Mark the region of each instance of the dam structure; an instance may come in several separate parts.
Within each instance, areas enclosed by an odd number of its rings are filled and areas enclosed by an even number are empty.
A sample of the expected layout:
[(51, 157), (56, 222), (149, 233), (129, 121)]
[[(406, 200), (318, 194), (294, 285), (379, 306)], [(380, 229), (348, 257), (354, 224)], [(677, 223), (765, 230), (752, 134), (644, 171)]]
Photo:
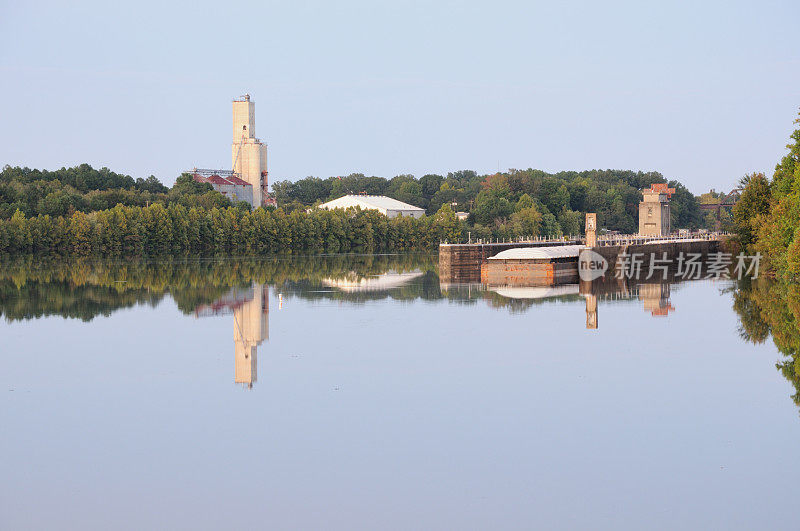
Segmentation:
[[(664, 236), (624, 235), (598, 236), (588, 213), (587, 218), (587, 234), (583, 238), (546, 240), (510, 243), (439, 244), (439, 271), (440, 281), (445, 284), (480, 283), (490, 286), (548, 286), (577, 283), (579, 279), (579, 263), (583, 252), (592, 251), (594, 259), (605, 263), (601, 276), (607, 277), (615, 275), (619, 269), (638, 265), (639, 269), (647, 274), (644, 268), (656, 263), (659, 271), (674, 272), (679, 265), (679, 256), (693, 256), (701, 263), (708, 261), (710, 256), (722, 251), (722, 235), (716, 233), (680, 236), (676, 235)], [(638, 261), (631, 261), (634, 256)]]
[(445, 284), (472, 283), (480, 282), (488, 286), (551, 286), (578, 282), (581, 267), (589, 269), (602, 265), (602, 271), (582, 271), (594, 279), (614, 275), (627, 268), (635, 269), (636, 275), (640, 273), (644, 260), (651, 269), (655, 266), (664, 273), (680, 267), (682, 257), (691, 256), (702, 264), (713, 253), (720, 254), (722, 236), (718, 234), (672, 234), (670, 198), (677, 191), (664, 183), (652, 183), (650, 188), (642, 190), (643, 198), (639, 206), (639, 232), (634, 235), (599, 235), (597, 213), (587, 213), (585, 220), (585, 236), (578, 238), (537, 239), (530, 241), (456, 244), (442, 243), (439, 248), (439, 269), (440, 281)]

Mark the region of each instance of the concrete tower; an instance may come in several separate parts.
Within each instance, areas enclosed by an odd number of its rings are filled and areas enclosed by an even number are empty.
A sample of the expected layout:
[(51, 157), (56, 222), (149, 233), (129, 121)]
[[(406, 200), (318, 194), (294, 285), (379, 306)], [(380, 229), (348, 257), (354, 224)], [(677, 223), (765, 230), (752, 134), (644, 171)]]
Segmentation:
[(267, 146), (260, 141), (255, 135), (255, 102), (251, 101), (249, 94), (233, 101), (233, 132), (232, 155), (232, 168), (241, 178), (253, 186), (253, 208), (262, 206), (267, 195), (268, 184), (267, 175)]
[(253, 298), (242, 305), (234, 309), (235, 374), (235, 382), (250, 387), (257, 381), (257, 348), (269, 336), (268, 323), (268, 293), (264, 286), (259, 284), (253, 284)]
[(586, 246), (591, 247), (597, 246), (597, 217), (596, 213), (587, 213), (586, 216), (585, 226), (586, 242)]
[(675, 188), (668, 188), (668, 184), (658, 183), (653, 183), (650, 189), (643, 190), (643, 200), (639, 206), (639, 234), (645, 236), (664, 236), (669, 235), (671, 230), (670, 207), (669, 202), (671, 195), (675, 193)]

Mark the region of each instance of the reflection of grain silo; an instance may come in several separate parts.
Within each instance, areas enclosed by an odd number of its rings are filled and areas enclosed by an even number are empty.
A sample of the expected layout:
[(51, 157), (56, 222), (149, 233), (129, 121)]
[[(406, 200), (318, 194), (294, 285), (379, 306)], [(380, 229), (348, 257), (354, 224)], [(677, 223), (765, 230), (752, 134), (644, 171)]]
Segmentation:
[(257, 381), (257, 348), (269, 336), (268, 323), (268, 290), (262, 285), (256, 283), (253, 287), (253, 298), (234, 309), (235, 375), (235, 382), (250, 387)]

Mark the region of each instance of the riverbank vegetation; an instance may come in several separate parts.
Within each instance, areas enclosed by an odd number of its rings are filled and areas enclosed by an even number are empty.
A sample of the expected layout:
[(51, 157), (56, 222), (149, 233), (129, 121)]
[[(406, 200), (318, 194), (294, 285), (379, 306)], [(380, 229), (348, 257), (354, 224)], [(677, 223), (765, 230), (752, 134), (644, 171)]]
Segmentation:
[[(791, 134), (791, 141), (787, 146), (789, 151), (777, 165), (771, 179), (760, 173), (756, 173), (745, 176), (740, 183), (743, 189), (741, 197), (733, 209), (734, 229), (737, 235), (737, 242), (746, 253), (753, 254), (757, 252), (762, 254), (761, 270), (768, 274), (789, 279), (800, 279), (800, 127)], [(794, 122), (800, 125), (800, 117)]]
[[(138, 179), (85, 165), (48, 172), (7, 166), (0, 173), (0, 253), (47, 253), (65, 255), (149, 255), (169, 253), (202, 253), (259, 254), (275, 252), (372, 252), (432, 249), (441, 241), (508, 239), (537, 236), (556, 237), (582, 234), (585, 212), (596, 212), (601, 227), (626, 233), (636, 232), (640, 189), (665, 180), (658, 172), (598, 171), (549, 173), (530, 169), (482, 176), (473, 171), (454, 172), (444, 176), (430, 174), (418, 179), (407, 174), (390, 179), (353, 174), (342, 178), (319, 179), (311, 177), (294, 182), (283, 181), (272, 184), (280, 208), (252, 209), (245, 203), (233, 203), (206, 183), (195, 182), (189, 174), (181, 175), (170, 189), (153, 177)], [(428, 216), (419, 220), (407, 218), (389, 220), (374, 212), (326, 212), (312, 209), (316, 204), (349, 193), (385, 195), (426, 208)], [(677, 181), (668, 182), (677, 189), (671, 201), (674, 228), (697, 228), (702, 222), (697, 199)], [(458, 220), (453, 210), (468, 211), (467, 220)]]
[(458, 241), (462, 235), (462, 228), (451, 208), (445, 204), (436, 215), (421, 218), (401, 217), (390, 219), (374, 210), (313, 210), (309, 212), (298, 209), (287, 215), (282, 209), (213, 208), (187, 207), (179, 203), (164, 204), (156, 203), (146, 207), (118, 205), (111, 209), (87, 213), (78, 211), (69, 216), (51, 217), (46, 214), (28, 218), (19, 210), (8, 220), (0, 221), (0, 250), (10, 254), (33, 254), (124, 256), (171, 254), (212, 255), (216, 254), (243, 255), (283, 252), (306, 252), (323, 253), (400, 251), (432, 249), (442, 241)]

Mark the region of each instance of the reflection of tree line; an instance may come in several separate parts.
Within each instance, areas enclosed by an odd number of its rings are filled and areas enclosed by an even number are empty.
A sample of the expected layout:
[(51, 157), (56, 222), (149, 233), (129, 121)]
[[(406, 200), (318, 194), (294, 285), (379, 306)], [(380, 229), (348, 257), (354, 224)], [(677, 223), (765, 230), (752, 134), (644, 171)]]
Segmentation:
[[(117, 310), (143, 304), (156, 305), (168, 294), (172, 297), (181, 311), (189, 315), (199, 307), (220, 300), (234, 288), (249, 288), (254, 285), (273, 285), (286, 295), (311, 300), (335, 300), (356, 303), (387, 298), (398, 300), (445, 300), (458, 304), (473, 304), (482, 299), (492, 308), (521, 312), (539, 304), (578, 301), (583, 296), (639, 299), (653, 315), (661, 315), (669, 311), (669, 283), (623, 286), (594, 282), (589, 291), (582, 289), (581, 294), (543, 299), (515, 299), (487, 290), (479, 284), (446, 285), (439, 282), (436, 255), (393, 255), (282, 256), (263, 259), (232, 259), (140, 261), (94, 261), (90, 260), (44, 261), (27, 257), (0, 264), (0, 314), (8, 320), (24, 320), (53, 315), (88, 321), (99, 315), (107, 316)], [(733, 292), (734, 308), (740, 319), (740, 334), (745, 341), (763, 344), (770, 336), (785, 358), (775, 366), (795, 387), (794, 402), (800, 407), (800, 284), (760, 279), (756, 281), (741, 281)], [(422, 271), (414, 281), (387, 290), (345, 291), (325, 285), (326, 280), (377, 276), (390, 272)]]
[(795, 388), (795, 393), (791, 398), (800, 407), (800, 284), (794, 283), (773, 281), (763, 278), (755, 281), (741, 281), (734, 291), (734, 309), (738, 314), (740, 322), (739, 333), (744, 340), (758, 344), (767, 340), (771, 334), (774, 344), (785, 358), (777, 363), (776, 367)]
[[(0, 263), (0, 314), (10, 320), (22, 320), (51, 315), (90, 320), (98, 315), (108, 315), (116, 310), (140, 304), (156, 304), (168, 293), (182, 312), (191, 314), (199, 305), (208, 304), (221, 297), (233, 287), (249, 286), (254, 283), (289, 287), (328, 278), (341, 278), (354, 275), (371, 276), (393, 271), (403, 272), (418, 269), (426, 271), (427, 287), (431, 285), (430, 279), (435, 278), (436, 256), (407, 254), (396, 255), (279, 256), (262, 259), (253, 258), (233, 259), (133, 261), (102, 261), (83, 259), (65, 261), (55, 260), (37, 260), (29, 256)], [(427, 296), (432, 296), (431, 289), (426, 288)]]
[(152, 293), (144, 289), (133, 289), (120, 292), (112, 287), (92, 285), (75, 285), (66, 281), (54, 280), (45, 282), (37, 280), (27, 280), (18, 288), (12, 279), (4, 278), (0, 280), (0, 312), (7, 320), (27, 320), (52, 315), (58, 315), (68, 318), (75, 318), (88, 321), (99, 315), (109, 316), (113, 311), (143, 304), (155, 305), (163, 298), (163, 294)]
[[(116, 310), (142, 304), (156, 305), (168, 294), (182, 312), (189, 314), (201, 307), (223, 301), (233, 288), (249, 288), (254, 285), (271, 285), (286, 297), (316, 300), (346, 301), (355, 304), (388, 298), (395, 300), (446, 300), (456, 304), (474, 304), (481, 299), (491, 307), (519, 313), (541, 304), (579, 301), (586, 293), (556, 297), (531, 298), (507, 296), (477, 284), (441, 284), (437, 272), (437, 257), (431, 254), (388, 255), (279, 256), (266, 259), (234, 259), (138, 261), (98, 261), (86, 260), (39, 262), (26, 257), (0, 265), (0, 313), (11, 321), (51, 315), (89, 320), (98, 315), (108, 315)], [(593, 288), (625, 295), (616, 284), (606, 287), (593, 284)], [(409, 281), (383, 283), (386, 278), (408, 277)], [(358, 284), (359, 279), (369, 279), (363, 290)]]

